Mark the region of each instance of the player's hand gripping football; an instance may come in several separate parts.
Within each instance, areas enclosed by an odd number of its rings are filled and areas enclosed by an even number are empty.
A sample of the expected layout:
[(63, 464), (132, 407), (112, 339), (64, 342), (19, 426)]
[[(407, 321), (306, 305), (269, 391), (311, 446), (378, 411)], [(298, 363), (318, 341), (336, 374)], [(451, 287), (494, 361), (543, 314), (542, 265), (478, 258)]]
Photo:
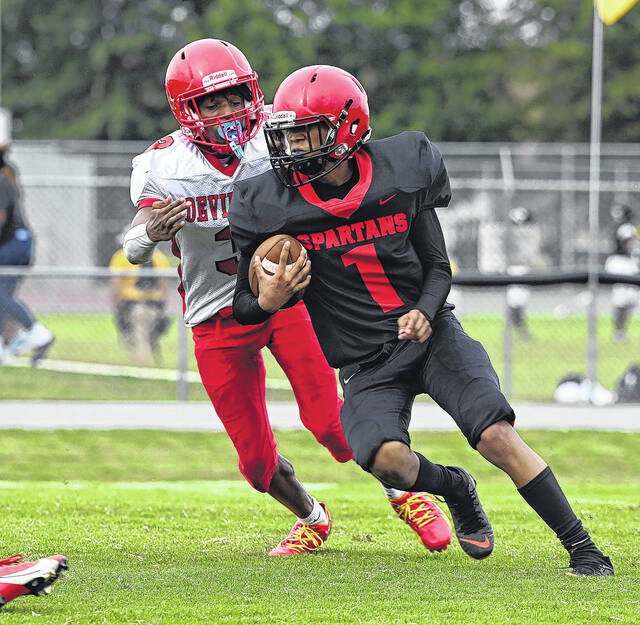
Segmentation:
[(148, 236), (153, 241), (171, 240), (175, 235), (186, 223), (184, 220), (187, 214), (188, 203), (183, 199), (173, 200), (170, 194), (165, 200), (154, 202), (146, 226)]
[(298, 258), (287, 271), (287, 261), (289, 253), (290, 243), (285, 242), (281, 250), (278, 267), (273, 275), (269, 275), (264, 269), (261, 263), (262, 259), (258, 255), (253, 258), (254, 269), (258, 280), (259, 290), (258, 303), (261, 308), (268, 312), (274, 312), (278, 310), (291, 299), (294, 295), (308, 286), (311, 279), (311, 264), (306, 251), (303, 247)]
[(430, 323), (419, 309), (412, 309), (398, 319), (398, 340), (411, 340), (412, 342), (421, 343), (425, 342), (432, 333), (432, 329)]

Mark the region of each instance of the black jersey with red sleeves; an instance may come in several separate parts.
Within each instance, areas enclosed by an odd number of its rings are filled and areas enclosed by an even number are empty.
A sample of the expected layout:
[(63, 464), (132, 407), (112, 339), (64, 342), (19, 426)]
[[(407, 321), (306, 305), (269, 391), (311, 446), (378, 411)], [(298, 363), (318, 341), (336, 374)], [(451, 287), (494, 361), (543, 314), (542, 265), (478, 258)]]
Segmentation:
[[(311, 184), (286, 189), (271, 171), (237, 183), (229, 214), (233, 238), (245, 258), (250, 258), (259, 244), (273, 234), (286, 233), (296, 237), (308, 251), (311, 260), (312, 280), (303, 297), (328, 363), (336, 367), (363, 360), (380, 350), (381, 346), (397, 336), (397, 319), (416, 305), (422, 293), (425, 271), (411, 234), (412, 225), (421, 212), (448, 205), (451, 194), (448, 176), (440, 153), (421, 132), (405, 132), (389, 138), (367, 143), (353, 155), (359, 171), (359, 180), (343, 199), (320, 200)], [(238, 280), (238, 289), (247, 288), (247, 281)]]

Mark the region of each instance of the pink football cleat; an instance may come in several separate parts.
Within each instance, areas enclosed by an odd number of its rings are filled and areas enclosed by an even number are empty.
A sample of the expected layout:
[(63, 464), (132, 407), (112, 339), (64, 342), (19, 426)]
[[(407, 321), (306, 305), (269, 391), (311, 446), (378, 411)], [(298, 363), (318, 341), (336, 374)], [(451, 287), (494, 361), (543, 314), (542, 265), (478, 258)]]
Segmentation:
[(26, 594), (38, 595), (41, 593), (50, 594), (51, 586), (68, 566), (66, 557), (62, 555), (56, 555), (30, 562), (22, 560), (23, 556), (18, 554), (0, 561), (0, 608), (11, 600)]
[(289, 556), (304, 553), (314, 552), (322, 546), (328, 537), (331, 531), (332, 523), (330, 514), (324, 503), (320, 502), (327, 516), (327, 522), (313, 525), (308, 525), (299, 521), (295, 523), (290, 533), (279, 545), (269, 552), (269, 556)]
[(407, 492), (399, 498), (390, 500), (391, 505), (400, 518), (412, 528), (424, 546), (431, 551), (445, 551), (451, 540), (451, 527), (447, 518), (439, 508), (434, 497), (426, 492)]

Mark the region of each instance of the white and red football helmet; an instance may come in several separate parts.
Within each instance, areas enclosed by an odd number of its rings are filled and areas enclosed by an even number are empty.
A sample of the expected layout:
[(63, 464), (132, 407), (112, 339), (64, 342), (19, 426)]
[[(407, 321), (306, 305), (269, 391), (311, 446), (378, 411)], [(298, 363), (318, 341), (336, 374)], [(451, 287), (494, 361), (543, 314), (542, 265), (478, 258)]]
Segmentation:
[[(279, 179), (288, 187), (295, 187), (313, 181), (331, 171), (360, 148), (370, 135), (368, 100), (365, 90), (356, 78), (341, 68), (325, 65), (316, 65), (302, 68), (289, 75), (280, 85), (274, 97), (273, 112), (266, 118), (265, 133), (272, 166)], [(287, 131), (305, 131), (310, 146), (313, 130), (319, 133), (320, 123), (329, 128), (325, 138), (320, 148), (292, 152), (287, 142)]]
[[(257, 81), (258, 76), (242, 52), (235, 46), (225, 41), (214, 39), (201, 39), (188, 44), (174, 55), (167, 68), (165, 87), (171, 109), (185, 136), (194, 143), (217, 155), (224, 156), (234, 154), (241, 159), (243, 146), (257, 134), (263, 118), (264, 98)], [(244, 108), (234, 113), (205, 118), (199, 112), (198, 99), (206, 95), (224, 90), (235, 91), (244, 98)]]

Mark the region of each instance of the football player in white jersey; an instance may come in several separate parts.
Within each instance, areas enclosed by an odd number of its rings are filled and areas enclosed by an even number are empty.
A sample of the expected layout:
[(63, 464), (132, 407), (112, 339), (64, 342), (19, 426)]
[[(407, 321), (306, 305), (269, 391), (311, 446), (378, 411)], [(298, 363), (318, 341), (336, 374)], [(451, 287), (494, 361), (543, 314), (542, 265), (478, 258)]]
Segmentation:
[[(309, 494), (295, 476), (292, 464), (279, 454), (268, 419), (265, 398), (265, 370), (260, 350), (267, 345), (286, 373), (299, 405), (302, 422), (339, 462), (349, 461), (353, 455), (345, 440), (339, 418), (342, 402), (338, 396), (335, 372), (327, 365), (303, 303), (278, 312), (263, 324), (247, 327), (236, 323), (231, 310), (239, 255), (231, 239), (227, 214), (236, 181), (255, 176), (271, 169), (262, 127), (265, 103), (255, 74), (242, 52), (230, 43), (212, 38), (192, 42), (177, 52), (168, 66), (165, 85), (170, 106), (181, 128), (156, 142), (145, 153), (134, 158), (130, 197), (139, 210), (123, 243), (126, 256), (133, 263), (146, 262), (158, 240), (171, 240), (174, 254), (180, 258), (179, 276), (186, 324), (192, 328), (197, 362), (203, 384), (238, 453), (240, 471), (256, 490), (268, 493), (299, 517), (290, 533), (269, 555), (289, 555), (316, 550), (324, 543), (331, 529), (331, 518), (325, 506)], [(420, 505), (402, 502), (393, 508), (414, 529), (427, 548), (441, 551), (450, 542), (450, 526), (434, 503), (421, 501)], [(404, 494), (391, 490), (386, 495), (391, 498)]]
[(264, 101), (255, 73), (240, 49), (222, 40), (204, 39), (190, 43), (176, 53), (168, 66), (165, 85), (170, 107), (181, 128), (156, 142), (145, 152), (134, 159), (131, 180), (131, 198), (138, 210), (123, 244), (126, 256), (133, 264), (146, 261), (158, 241), (170, 239), (174, 254), (180, 258), (179, 276), (185, 323), (192, 328), (197, 362), (203, 384), (238, 453), (240, 471), (256, 490), (268, 493), (299, 517), (290, 535), (270, 555), (290, 555), (319, 548), (331, 530), (331, 518), (325, 506), (308, 493), (296, 477), (291, 463), (279, 454), (267, 414), (265, 396), (265, 369), (260, 350), (267, 345), (289, 378), (299, 405), (302, 422), (340, 463), (353, 458), (339, 423), (340, 402), (334, 371), (328, 366), (315, 337), (307, 312), (302, 303), (275, 315), (268, 323), (248, 328), (238, 325), (230, 313), (239, 256), (231, 240), (227, 214), (235, 181), (267, 171), (271, 167), (262, 131)]

